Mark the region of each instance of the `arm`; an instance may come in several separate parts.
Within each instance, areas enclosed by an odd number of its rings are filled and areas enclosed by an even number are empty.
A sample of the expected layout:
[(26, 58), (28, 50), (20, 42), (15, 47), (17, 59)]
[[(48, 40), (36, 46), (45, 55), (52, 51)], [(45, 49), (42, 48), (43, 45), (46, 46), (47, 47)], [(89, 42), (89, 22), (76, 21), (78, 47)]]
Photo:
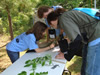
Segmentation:
[(46, 51), (52, 49), (54, 46), (54, 44), (51, 44), (51, 45), (45, 48), (40, 48), (28, 50), (26, 53), (31, 52), (37, 52), (38, 53)]
[(54, 44), (51, 44), (50, 46), (43, 48), (38, 48), (34, 50), (38, 53), (46, 51), (54, 47)]
[(64, 40), (59, 41), (59, 44), (61, 52), (64, 53), (65, 60), (66, 58), (69, 62), (71, 59), (79, 49), (81, 44), (82, 44), (82, 39), (80, 35), (77, 35), (77, 36), (74, 41), (69, 44), (68, 44), (67, 40), (64, 39)]

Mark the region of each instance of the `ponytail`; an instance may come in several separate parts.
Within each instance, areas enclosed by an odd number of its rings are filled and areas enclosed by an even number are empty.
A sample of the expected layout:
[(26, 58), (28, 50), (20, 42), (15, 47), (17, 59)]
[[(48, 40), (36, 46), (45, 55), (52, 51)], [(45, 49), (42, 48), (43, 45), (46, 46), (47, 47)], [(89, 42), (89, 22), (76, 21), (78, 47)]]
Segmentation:
[(64, 8), (57, 8), (54, 12), (58, 14), (59, 16), (66, 11)]

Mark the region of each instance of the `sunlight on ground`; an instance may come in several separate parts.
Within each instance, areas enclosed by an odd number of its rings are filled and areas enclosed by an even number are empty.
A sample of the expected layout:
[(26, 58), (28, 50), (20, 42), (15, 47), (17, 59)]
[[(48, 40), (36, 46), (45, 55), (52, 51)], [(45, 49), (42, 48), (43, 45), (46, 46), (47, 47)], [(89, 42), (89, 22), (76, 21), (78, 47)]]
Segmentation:
[[(4, 71), (4, 70), (10, 66), (12, 64), (6, 52), (6, 48), (4, 47), (5, 48), (1, 48), (0, 51), (0, 72)], [(20, 57), (24, 55), (26, 52), (27, 51), (22, 51), (24, 52), (20, 52)]]
[[(4, 70), (10, 66), (12, 64), (6, 52), (6, 47), (3, 47), (4, 48), (0, 48), (0, 72), (4, 71)], [(0, 47), (2, 47), (2, 46), (8, 44), (6, 43), (10, 42), (10, 37), (6, 35), (2, 35), (4, 36), (0, 35)], [(21, 56), (25, 54), (25, 51), (24, 51), (20, 53), (20, 57)]]
[(1, 72), (11, 65), (10, 59), (9, 58), (6, 52), (6, 50), (7, 49), (4, 48), (0, 49), (0, 72)]
[(66, 65), (69, 71), (71, 71), (72, 74), (70, 75), (80, 75), (81, 68), (82, 62), (82, 58), (78, 56), (74, 56), (72, 60), (71, 58), (71, 61), (68, 61)]

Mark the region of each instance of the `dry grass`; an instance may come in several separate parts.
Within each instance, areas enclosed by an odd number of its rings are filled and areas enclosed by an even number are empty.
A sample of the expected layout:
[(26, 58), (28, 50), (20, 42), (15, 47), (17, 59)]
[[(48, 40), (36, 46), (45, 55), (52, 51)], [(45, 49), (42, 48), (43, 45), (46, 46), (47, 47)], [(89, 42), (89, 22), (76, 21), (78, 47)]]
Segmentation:
[(74, 56), (72, 60), (68, 62), (67, 63), (66, 65), (69, 71), (71, 71), (71, 75), (80, 75), (81, 67), (82, 63), (80, 62), (82, 62), (82, 58), (78, 56)]
[[(6, 52), (6, 48), (4, 47), (2, 48), (0, 48), (0, 72), (4, 71), (5, 69), (11, 65), (10, 59), (9, 58)], [(0, 47), (1, 47), (10, 41), (9, 37), (5, 35), (0, 35)]]
[(0, 72), (1, 72), (11, 65), (10, 59), (9, 58), (6, 52), (6, 49), (4, 48), (3, 47), (0, 51)]
[[(0, 48), (0, 72), (2, 72), (12, 64), (6, 52), (6, 47), (2, 47), (4, 48)], [(6, 35), (0, 35), (0, 47), (1, 47), (9, 42), (10, 42), (10, 37)], [(20, 56), (21, 56), (26, 53), (24, 52), (26, 51), (22, 52), (21, 51)]]

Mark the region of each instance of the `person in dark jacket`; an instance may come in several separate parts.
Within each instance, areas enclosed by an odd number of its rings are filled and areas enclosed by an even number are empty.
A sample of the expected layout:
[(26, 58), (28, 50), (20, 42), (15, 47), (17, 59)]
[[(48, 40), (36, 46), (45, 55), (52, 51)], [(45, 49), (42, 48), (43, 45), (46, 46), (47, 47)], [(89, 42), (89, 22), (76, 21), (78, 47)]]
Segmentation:
[[(64, 55), (65, 59), (70, 60), (72, 58), (73, 52), (77, 51), (82, 43), (86, 44), (86, 46), (84, 50), (83, 48), (83, 64), (81, 72), (81, 75), (100, 75), (100, 64), (99, 66), (100, 60), (100, 54), (99, 56), (100, 50), (100, 32), (99, 34), (100, 30), (100, 20), (97, 19), (83, 12), (75, 10), (72, 10), (64, 12), (63, 13), (59, 11), (54, 11), (49, 14), (47, 18), (48, 23), (54, 28), (57, 29), (63, 29), (66, 34), (70, 40), (71, 41), (68, 45), (67, 41), (65, 41), (66, 45), (62, 45), (67, 47), (60, 50), (64, 53)], [(62, 47), (61, 43), (63, 44), (63, 41), (62, 43), (61, 41), (60, 46), (62, 49)], [(84, 46), (82, 47), (84, 48)], [(70, 56), (71, 58), (69, 58)]]

